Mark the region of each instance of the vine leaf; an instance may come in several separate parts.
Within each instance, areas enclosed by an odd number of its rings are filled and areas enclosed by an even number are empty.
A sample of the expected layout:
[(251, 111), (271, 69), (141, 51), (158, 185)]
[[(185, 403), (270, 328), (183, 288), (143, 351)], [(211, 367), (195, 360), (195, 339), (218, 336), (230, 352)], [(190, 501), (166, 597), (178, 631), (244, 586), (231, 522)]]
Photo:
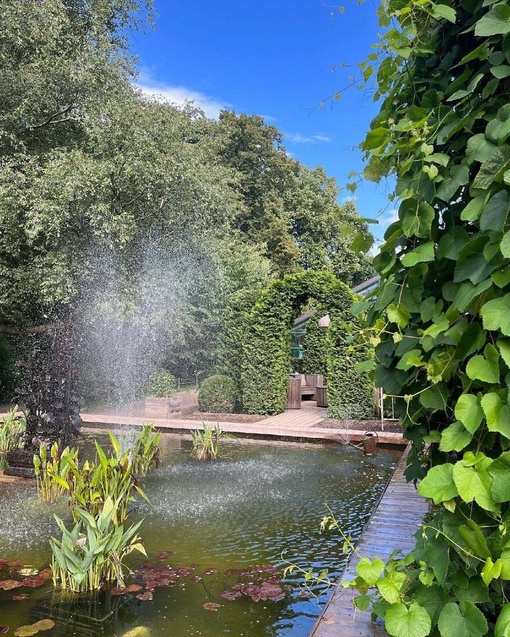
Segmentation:
[(503, 604), (503, 606), (496, 622), (494, 633), (494, 637), (508, 637), (510, 634), (510, 603)]
[(441, 434), (440, 450), (444, 452), (459, 451), (463, 450), (472, 440), (472, 434), (468, 431), (465, 428), (461, 422), (457, 421), (445, 429)]
[(496, 330), (500, 329), (503, 334), (510, 336), (510, 294), (506, 294), (505, 296), (491, 300), (484, 304), (481, 310), (484, 328), (488, 330)]
[(388, 633), (394, 637), (426, 637), (429, 633), (431, 629), (431, 620), (429, 615), (425, 609), (416, 602), (411, 602), (409, 607), (400, 602), (390, 606), (386, 612), (385, 619), (385, 626)]
[(461, 461), (457, 462), (453, 467), (453, 480), (460, 496), (464, 502), (469, 503), (473, 501), (486, 510), (491, 511), (496, 511), (497, 507), (492, 499), (490, 491), (492, 480), (487, 470), (487, 466), (492, 462), (489, 458), (485, 458), (474, 466), (467, 466)]
[(478, 429), (484, 417), (484, 413), (479, 401), (478, 397), (472, 394), (462, 394), (459, 398), (455, 407), (455, 417), (464, 424), (465, 429), (472, 434)]
[(438, 627), (441, 634), (444, 637), (455, 635), (466, 637), (480, 637), (486, 633), (488, 629), (487, 621), (479, 609), (471, 601), (462, 601), (459, 605), (452, 602), (446, 604), (441, 613), (438, 620)]
[(372, 561), (366, 557), (362, 557), (359, 561), (356, 570), (359, 576), (362, 577), (369, 586), (374, 586), (384, 570), (384, 562), (380, 558), (376, 558)]
[(476, 23), (475, 30), (475, 36), (480, 37), (488, 37), (499, 34), (504, 35), (510, 33), (510, 7), (505, 4), (501, 3), (494, 7)]
[(493, 345), (490, 344), (485, 347), (484, 356), (480, 355), (475, 356), (469, 360), (466, 368), (466, 372), (469, 378), (473, 380), (480, 380), (489, 383), (498, 383), (500, 378), (499, 363), (499, 354), (497, 350)]
[(432, 498), (435, 504), (445, 501), (450, 500), (458, 495), (458, 491), (453, 479), (453, 465), (449, 464), (444, 464), (431, 468), (424, 479), (420, 482), (417, 489), (419, 494), (427, 498)]
[(481, 404), (485, 414), (489, 431), (492, 431), (500, 433), (510, 440), (510, 407), (507, 403), (502, 401), (497, 392), (489, 392), (482, 397)]
[(391, 604), (397, 603), (399, 601), (402, 587), (407, 578), (406, 574), (398, 571), (390, 571), (385, 577), (378, 580), (377, 587), (382, 597)]
[(489, 469), (489, 472), (492, 477), (491, 495), (494, 501), (498, 503), (506, 501), (510, 492), (510, 452), (505, 452), (500, 455), (500, 457), (493, 461)]

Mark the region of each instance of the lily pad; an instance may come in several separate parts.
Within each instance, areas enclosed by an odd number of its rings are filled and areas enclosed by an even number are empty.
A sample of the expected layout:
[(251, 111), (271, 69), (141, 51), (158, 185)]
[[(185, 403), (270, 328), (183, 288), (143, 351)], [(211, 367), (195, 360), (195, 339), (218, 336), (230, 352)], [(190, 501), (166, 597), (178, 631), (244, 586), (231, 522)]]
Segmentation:
[(203, 604), (204, 609), (213, 611), (217, 611), (219, 607), (220, 608), (221, 608), (221, 604), (216, 603), (212, 602), (208, 602)]
[(152, 591), (146, 591), (146, 592), (136, 595), (136, 598), (143, 601), (149, 601), (153, 599), (153, 595)]
[(11, 590), (22, 586), (22, 583), (16, 580), (8, 579), (10, 580), (6, 580), (0, 581), (0, 589), (7, 590)]
[(48, 630), (52, 628), (55, 624), (54, 620), (47, 619), (43, 619), (31, 625), (22, 626), (16, 629), (14, 633), (15, 637), (29, 637), (39, 632)]

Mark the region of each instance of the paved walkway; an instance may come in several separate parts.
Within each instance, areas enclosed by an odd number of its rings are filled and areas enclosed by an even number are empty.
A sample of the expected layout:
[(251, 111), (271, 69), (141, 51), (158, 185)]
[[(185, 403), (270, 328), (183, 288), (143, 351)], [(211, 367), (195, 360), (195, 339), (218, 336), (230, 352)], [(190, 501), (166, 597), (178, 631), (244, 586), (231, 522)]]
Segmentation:
[[(414, 536), (428, 509), (427, 501), (418, 495), (413, 484), (407, 484), (403, 475), (407, 456), (407, 451), (403, 455), (385, 492), (362, 535), (356, 547), (360, 556), (372, 558), (379, 557), (385, 560), (395, 549), (400, 549), (406, 554), (414, 548)], [(371, 622), (370, 612), (364, 613), (354, 610), (352, 600), (358, 593), (352, 588), (343, 589), (341, 582), (352, 580), (356, 576), (355, 569), (358, 559), (358, 555), (352, 554), (339, 582), (309, 637), (365, 637), (388, 636), (382, 624)]]
[[(256, 422), (233, 422), (203, 421), (214, 425), (218, 424), (222, 431), (239, 435), (273, 437), (288, 439), (307, 439), (320, 441), (335, 440), (344, 444), (348, 442), (359, 442), (365, 432), (361, 430), (351, 430), (320, 427), (320, 422), (327, 418), (327, 412), (325, 408), (317, 407), (313, 401), (303, 402), (303, 409), (287, 410), (281, 414), (263, 419)], [(141, 416), (124, 416), (116, 414), (101, 414), (81, 413), (83, 425), (87, 427), (115, 425), (120, 424), (142, 426), (150, 421), (158, 428), (165, 431), (185, 432), (201, 428), (201, 420), (186, 420), (185, 417), (162, 419), (153, 418), (149, 419)], [(378, 432), (378, 443), (404, 445), (402, 434), (390, 432)]]

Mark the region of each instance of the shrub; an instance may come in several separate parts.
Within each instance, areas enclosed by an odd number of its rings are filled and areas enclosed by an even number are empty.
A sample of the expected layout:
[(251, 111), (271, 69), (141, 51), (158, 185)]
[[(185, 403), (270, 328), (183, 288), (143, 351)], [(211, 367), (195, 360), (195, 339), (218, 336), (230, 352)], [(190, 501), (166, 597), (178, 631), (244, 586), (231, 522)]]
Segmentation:
[(171, 373), (164, 369), (155, 369), (149, 374), (147, 393), (149, 397), (162, 397), (169, 396), (175, 393), (177, 384), (175, 378)]
[(227, 376), (218, 374), (205, 379), (201, 384), (198, 395), (199, 411), (221, 413), (231, 413), (234, 411), (236, 386), (233, 380)]

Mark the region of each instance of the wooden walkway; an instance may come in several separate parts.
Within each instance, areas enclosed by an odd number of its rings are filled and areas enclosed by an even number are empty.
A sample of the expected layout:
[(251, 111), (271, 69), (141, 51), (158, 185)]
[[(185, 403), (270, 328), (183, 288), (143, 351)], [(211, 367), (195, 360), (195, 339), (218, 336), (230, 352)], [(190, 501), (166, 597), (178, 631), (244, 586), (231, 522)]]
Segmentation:
[[(230, 422), (204, 421), (208, 424), (219, 425), (224, 432), (241, 435), (252, 436), (275, 437), (281, 439), (304, 439), (320, 441), (326, 441), (335, 440), (339, 442), (359, 442), (362, 438), (365, 431), (320, 427), (320, 423), (328, 416), (325, 408), (317, 407), (313, 401), (303, 402), (303, 409), (287, 410), (281, 414), (263, 419), (256, 422)], [(183, 433), (202, 428), (201, 420), (188, 420), (184, 418), (150, 419), (140, 416), (127, 416), (115, 414), (103, 414), (81, 413), (84, 427), (95, 427), (115, 425), (128, 425), (141, 426), (150, 421), (159, 429), (163, 431), (170, 431)], [(392, 432), (378, 432), (378, 442), (385, 444), (405, 445), (401, 434)]]
[[(427, 501), (418, 495), (413, 484), (407, 484), (403, 475), (407, 456), (407, 451), (403, 455), (385, 492), (362, 535), (357, 545), (357, 552), (363, 557), (386, 559), (395, 549), (401, 549), (405, 555), (414, 548), (414, 535), (418, 529), (428, 509)], [(362, 613), (354, 609), (352, 600), (358, 593), (354, 589), (342, 587), (341, 582), (355, 579), (355, 569), (358, 559), (358, 555), (352, 554), (350, 559), (339, 582), (309, 637), (367, 637), (388, 636), (381, 623), (372, 623), (370, 613)]]

